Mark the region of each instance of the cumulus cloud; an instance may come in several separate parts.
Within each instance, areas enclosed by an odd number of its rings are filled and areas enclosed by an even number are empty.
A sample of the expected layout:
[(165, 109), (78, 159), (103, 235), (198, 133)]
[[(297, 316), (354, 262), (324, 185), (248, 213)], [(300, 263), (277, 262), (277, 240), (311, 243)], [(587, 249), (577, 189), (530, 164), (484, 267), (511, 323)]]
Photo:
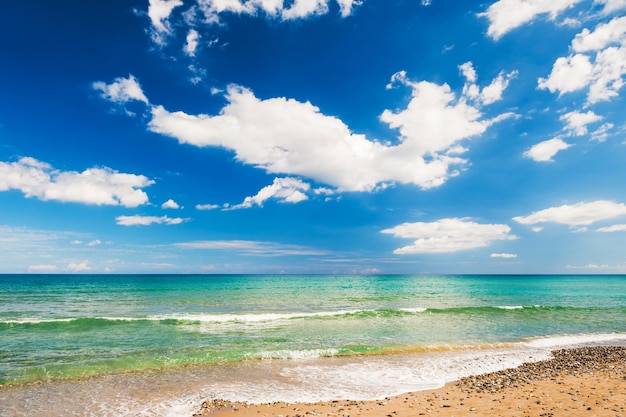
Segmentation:
[(603, 101), (608, 101), (619, 95), (619, 91), (623, 86), (626, 73), (626, 16), (624, 17), (617, 17), (606, 23), (598, 25), (593, 32), (585, 29), (575, 36), (571, 46), (572, 54), (566, 57), (561, 57), (556, 60), (549, 76), (538, 80), (539, 88), (548, 90), (554, 93), (558, 91), (560, 95), (580, 90), (587, 89), (587, 105), (594, 104)]
[[(468, 162), (459, 156), (468, 150), (461, 143), (482, 134), (493, 124), (515, 115), (505, 113), (490, 119), (483, 117), (482, 107), (501, 99), (504, 90), (516, 73), (501, 73), (484, 88), (478, 87), (476, 71), (470, 61), (459, 68), (468, 80), (461, 94), (455, 94), (447, 84), (441, 85), (425, 81), (416, 82), (409, 79), (404, 71), (394, 74), (388, 87), (402, 86), (411, 88), (411, 100), (405, 109), (383, 111), (380, 120), (399, 132), (399, 143), (394, 145), (382, 143), (351, 131), (347, 125), (337, 117), (325, 115), (313, 104), (283, 97), (264, 99), (257, 98), (251, 90), (237, 85), (230, 85), (225, 94), (227, 103), (217, 115), (188, 114), (181, 111), (171, 112), (162, 106), (150, 105), (151, 119), (147, 127), (153, 132), (172, 137), (183, 143), (201, 147), (213, 146), (233, 150), (238, 161), (264, 169), (267, 173), (302, 176), (333, 187), (340, 191), (370, 191), (396, 183), (413, 184), (425, 189), (440, 186), (450, 178), (459, 174), (459, 169)], [(117, 79), (111, 84), (96, 82), (93, 87), (103, 91), (103, 98), (116, 103), (124, 103), (130, 100), (149, 102), (135, 78), (131, 75), (126, 79)]]
[(353, 10), (354, 7), (362, 4), (362, 0), (336, 0), (340, 8), (341, 13), (342, 17), (346, 17), (352, 14)]
[(472, 62), (468, 62), (458, 67), (467, 80), (463, 89), (463, 95), (469, 99), (477, 101), (478, 103), (486, 105), (491, 104), (502, 99), (502, 95), (504, 91), (508, 86), (511, 80), (517, 76), (517, 70), (507, 74), (505, 72), (501, 72), (489, 85), (481, 89), (476, 83), (477, 79), (477, 75)]
[(588, 111), (584, 113), (577, 111), (572, 111), (561, 116), (560, 120), (566, 123), (565, 129), (572, 134), (578, 136), (586, 135), (588, 132), (587, 125), (602, 120), (602, 117), (596, 114), (592, 111)]
[(171, 33), (171, 26), (169, 20), (173, 10), (175, 8), (183, 5), (182, 0), (149, 0), (148, 15), (152, 24), (152, 38), (154, 42), (161, 45), (165, 43), (165, 37)]
[(71, 263), (67, 265), (66, 269), (69, 271), (74, 272), (84, 272), (89, 271), (93, 269), (89, 264), (87, 260), (82, 262), (71, 262)]
[(161, 205), (161, 208), (164, 209), (179, 209), (181, 208), (179, 204), (172, 199), (169, 199)]
[[(219, 22), (220, 14), (227, 13), (254, 15), (264, 13), (268, 16), (285, 20), (305, 19), (313, 16), (325, 14), (329, 12), (329, 8), (330, 0), (297, 0), (293, 1), (277, 0), (256, 0), (252, 1), (240, 0), (204, 0), (197, 3), (204, 16), (204, 21), (211, 23)], [(333, 1), (339, 6), (341, 16), (346, 17), (352, 14), (355, 7), (363, 3), (361, 0), (337, 0)]]
[(576, 35), (571, 46), (573, 51), (579, 53), (592, 52), (601, 50), (612, 44), (616, 45), (622, 43), (626, 30), (626, 17), (615, 18), (608, 22), (598, 25), (593, 32), (586, 28)]
[(605, 200), (599, 200), (592, 202), (583, 202), (571, 205), (565, 205), (549, 208), (534, 212), (527, 216), (520, 216), (512, 218), (517, 222), (526, 225), (531, 225), (550, 222), (568, 225), (569, 226), (587, 226), (599, 221), (606, 220), (626, 215), (626, 204)]
[(553, 93), (558, 91), (561, 94), (567, 93), (579, 90), (586, 87), (589, 83), (594, 70), (593, 65), (589, 57), (582, 54), (578, 54), (571, 56), (558, 58), (553, 66), (552, 72), (547, 79), (541, 78), (537, 81), (540, 89), (547, 89)]
[(594, 3), (604, 4), (603, 5), (604, 9), (602, 13), (609, 14), (613, 13), (622, 9), (626, 9), (626, 0), (595, 0)]
[(479, 14), (480, 17), (486, 17), (489, 21), (488, 35), (495, 40), (499, 39), (511, 30), (531, 22), (540, 16), (547, 15), (552, 21), (564, 11), (582, 1), (583, 0), (553, 0), (549, 1), (541, 0), (499, 0), (491, 5), (484, 13)]
[(185, 53), (191, 57), (195, 56), (199, 41), (199, 32), (194, 29), (190, 29), (187, 35), (186, 42), (184, 49)]
[(175, 138), (180, 142), (201, 147), (212, 146), (234, 150), (237, 160), (275, 174), (298, 175), (332, 186), (341, 191), (371, 191), (395, 182), (413, 184), (425, 189), (441, 185), (449, 178), (458, 174), (456, 167), (464, 165), (467, 161), (457, 156), (466, 151), (460, 142), (484, 133), (492, 124), (512, 115), (504, 114), (491, 119), (484, 118), (481, 112), (482, 102), (491, 102), (500, 96), (512, 74), (501, 74), (489, 87), (480, 100), (473, 100), (464, 92), (459, 98), (447, 84), (441, 85), (424, 81), (414, 83), (401, 71), (392, 77), (390, 88), (398, 84), (410, 87), (413, 94), (407, 108), (399, 111), (385, 110), (379, 118), (400, 133), (398, 145), (387, 145), (351, 131), (347, 125), (337, 117), (325, 115), (313, 104), (285, 98), (259, 99), (250, 90), (236, 85), (229, 86), (225, 95), (228, 103), (217, 115), (190, 115), (181, 111), (171, 112), (160, 106), (153, 106), (149, 129), (154, 132)]
[(391, 234), (398, 238), (415, 239), (414, 244), (394, 250), (398, 254), (448, 253), (490, 246), (493, 241), (502, 240), (513, 240), (517, 237), (509, 234), (511, 229), (508, 225), (500, 224), (479, 224), (468, 219), (454, 218), (446, 218), (433, 222), (427, 222), (405, 223), (380, 232), (387, 234)]
[(282, 203), (298, 203), (308, 199), (306, 192), (310, 190), (310, 185), (296, 178), (275, 178), (272, 184), (263, 188), (254, 196), (246, 197), (241, 204), (230, 207), (228, 209), (241, 209), (250, 208), (254, 206), (262, 207), (265, 202), (270, 199), (275, 199)]
[(559, 152), (563, 150), (567, 149), (573, 145), (567, 143), (560, 138), (554, 138), (549, 140), (541, 142), (533, 146), (527, 151), (523, 155), (538, 162), (551, 162), (554, 160), (552, 158)]
[(141, 189), (155, 183), (144, 176), (117, 172), (109, 168), (91, 168), (81, 172), (56, 170), (48, 164), (29, 157), (25, 157), (16, 162), (10, 163), (0, 162), (0, 191), (19, 190), (28, 198), (34, 197), (44, 201), (52, 200), (64, 202), (73, 202), (94, 205), (121, 205), (127, 207), (136, 207), (148, 202), (148, 195)]
[(133, 215), (131, 216), (119, 216), (115, 219), (118, 225), (127, 226), (148, 226), (153, 224), (157, 224), (174, 225), (180, 224), (188, 220), (184, 218), (171, 218), (167, 216), (151, 216)]
[(148, 100), (136, 78), (131, 74), (126, 78), (120, 77), (115, 79), (112, 83), (108, 84), (101, 81), (95, 82), (91, 85), (95, 90), (100, 91), (102, 98), (113, 103), (122, 105), (132, 101), (139, 101), (149, 105)]

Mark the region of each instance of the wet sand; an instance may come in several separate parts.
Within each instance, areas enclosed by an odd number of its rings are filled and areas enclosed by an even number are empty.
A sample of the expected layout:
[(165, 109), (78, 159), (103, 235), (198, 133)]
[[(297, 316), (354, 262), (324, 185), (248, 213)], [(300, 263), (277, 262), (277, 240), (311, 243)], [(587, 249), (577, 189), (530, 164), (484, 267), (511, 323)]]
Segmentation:
[(517, 368), (476, 376), (467, 377), (436, 390), (415, 392), (375, 401), (353, 401), (345, 400), (308, 404), (300, 403), (296, 404), (280, 403), (252, 405), (215, 400), (205, 401), (194, 416), (236, 417), (372, 417), (439, 416), (443, 417), (462, 416), (525, 416), (550, 417), (555, 416), (626, 417), (626, 347), (586, 347), (575, 349), (553, 351), (554, 359), (524, 364)]

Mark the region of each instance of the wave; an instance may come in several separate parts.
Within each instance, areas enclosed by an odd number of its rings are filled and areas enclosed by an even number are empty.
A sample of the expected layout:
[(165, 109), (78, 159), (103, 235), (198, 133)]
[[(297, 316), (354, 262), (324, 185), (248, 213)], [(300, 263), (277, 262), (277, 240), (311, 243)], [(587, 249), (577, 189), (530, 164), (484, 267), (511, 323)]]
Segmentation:
[(341, 353), (339, 349), (331, 348), (326, 349), (293, 350), (287, 350), (265, 351), (247, 354), (247, 357), (253, 359), (315, 359), (325, 357), (334, 357), (340, 355)]
[(523, 345), (534, 348), (553, 349), (568, 347), (574, 347), (589, 344), (597, 345), (598, 344), (613, 344), (626, 345), (626, 333), (600, 333), (598, 334), (584, 334), (562, 335), (539, 337), (533, 338), (522, 343)]
[(524, 306), (520, 305), (510, 306), (471, 306), (436, 308), (387, 308), (346, 310), (311, 312), (259, 313), (235, 313), (213, 314), (176, 313), (172, 314), (152, 315), (140, 317), (99, 316), (93, 317), (62, 317), (58, 318), (36, 317), (25, 317), (0, 321), (0, 325), (10, 326), (21, 325), (56, 324), (70, 323), (75, 324), (99, 323), (106, 322), (112, 323), (133, 322), (160, 322), (168, 324), (203, 323), (265, 323), (296, 320), (351, 318), (358, 319), (381, 318), (388, 318), (426, 314), (447, 315), (504, 314), (518, 314), (526, 312), (536, 313), (543, 312), (578, 312), (607, 310), (612, 311), (618, 310), (621, 314), (626, 313), (626, 307), (611, 308), (593, 307), (549, 306)]

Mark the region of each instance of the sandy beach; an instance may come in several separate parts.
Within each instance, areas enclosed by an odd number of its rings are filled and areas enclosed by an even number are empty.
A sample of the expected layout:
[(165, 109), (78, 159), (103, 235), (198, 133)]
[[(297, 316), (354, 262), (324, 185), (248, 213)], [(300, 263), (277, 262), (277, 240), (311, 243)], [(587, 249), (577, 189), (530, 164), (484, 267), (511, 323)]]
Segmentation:
[(348, 417), (361, 416), (365, 417), (440, 416), (444, 417), (461, 416), (536, 416), (540, 417), (563, 416), (626, 416), (626, 347), (586, 347), (574, 349), (553, 351), (554, 359), (524, 364), (517, 368), (493, 373), (464, 378), (436, 390), (415, 392), (373, 401), (358, 401), (342, 400), (310, 404), (299, 404), (277, 403), (252, 405), (215, 400), (205, 401), (194, 416), (245, 417), (316, 417)]

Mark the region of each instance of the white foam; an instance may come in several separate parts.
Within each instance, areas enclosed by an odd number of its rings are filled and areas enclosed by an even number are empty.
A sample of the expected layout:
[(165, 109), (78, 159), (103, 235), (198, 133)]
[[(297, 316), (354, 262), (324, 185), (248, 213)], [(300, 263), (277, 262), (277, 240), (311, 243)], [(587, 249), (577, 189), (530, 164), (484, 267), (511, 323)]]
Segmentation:
[(156, 315), (150, 316), (146, 319), (153, 320), (176, 320), (187, 321), (210, 322), (220, 323), (231, 322), (253, 323), (285, 320), (302, 318), (319, 317), (328, 317), (359, 313), (366, 310), (341, 310), (337, 311), (325, 312), (303, 313), (296, 312), (292, 313), (274, 313), (252, 314), (186, 314)]
[(72, 318), (59, 318), (55, 319), (35, 318), (20, 318), (20, 319), (0, 321), (0, 323), (9, 324), (34, 324), (47, 323), (66, 322), (70, 322), (76, 319)]
[(534, 339), (524, 343), (526, 345), (530, 347), (536, 348), (551, 349), (567, 347), (574, 347), (589, 344), (604, 344), (611, 343), (626, 344), (626, 334), (622, 333), (611, 333), (607, 334), (591, 334), (569, 335), (543, 337)]
[(11, 320), (0, 321), (0, 323), (13, 324), (29, 324), (63, 322), (69, 322), (81, 319), (93, 319), (113, 321), (158, 321), (169, 320), (190, 321), (210, 323), (226, 323), (230, 322), (243, 323), (255, 323), (315, 317), (329, 317), (355, 314), (366, 311), (376, 311), (374, 310), (341, 310), (335, 311), (304, 313), (305, 312), (282, 313), (239, 314), (176, 314), (154, 315), (143, 317), (98, 316), (92, 317), (49, 318), (23, 318)]
[(465, 376), (495, 371), (518, 366), (525, 362), (536, 361), (549, 358), (549, 352), (539, 349), (530, 349), (509, 348), (505, 349), (492, 349), (396, 355), (364, 358), (324, 358), (310, 362), (288, 361), (276, 364), (279, 368), (266, 370), (262, 379), (258, 380), (249, 374), (245, 381), (236, 381), (220, 384), (219, 391), (220, 398), (251, 403), (264, 403), (277, 401), (294, 402), (314, 402), (340, 399), (359, 400), (375, 400), (407, 392), (438, 388), (449, 382)]
[(251, 354), (251, 357), (265, 359), (312, 359), (336, 356), (340, 351), (336, 349), (312, 349), (308, 350), (286, 350), (268, 351)]
[(401, 308), (398, 310), (412, 313), (422, 313), (428, 310), (426, 309), (428, 308)]

